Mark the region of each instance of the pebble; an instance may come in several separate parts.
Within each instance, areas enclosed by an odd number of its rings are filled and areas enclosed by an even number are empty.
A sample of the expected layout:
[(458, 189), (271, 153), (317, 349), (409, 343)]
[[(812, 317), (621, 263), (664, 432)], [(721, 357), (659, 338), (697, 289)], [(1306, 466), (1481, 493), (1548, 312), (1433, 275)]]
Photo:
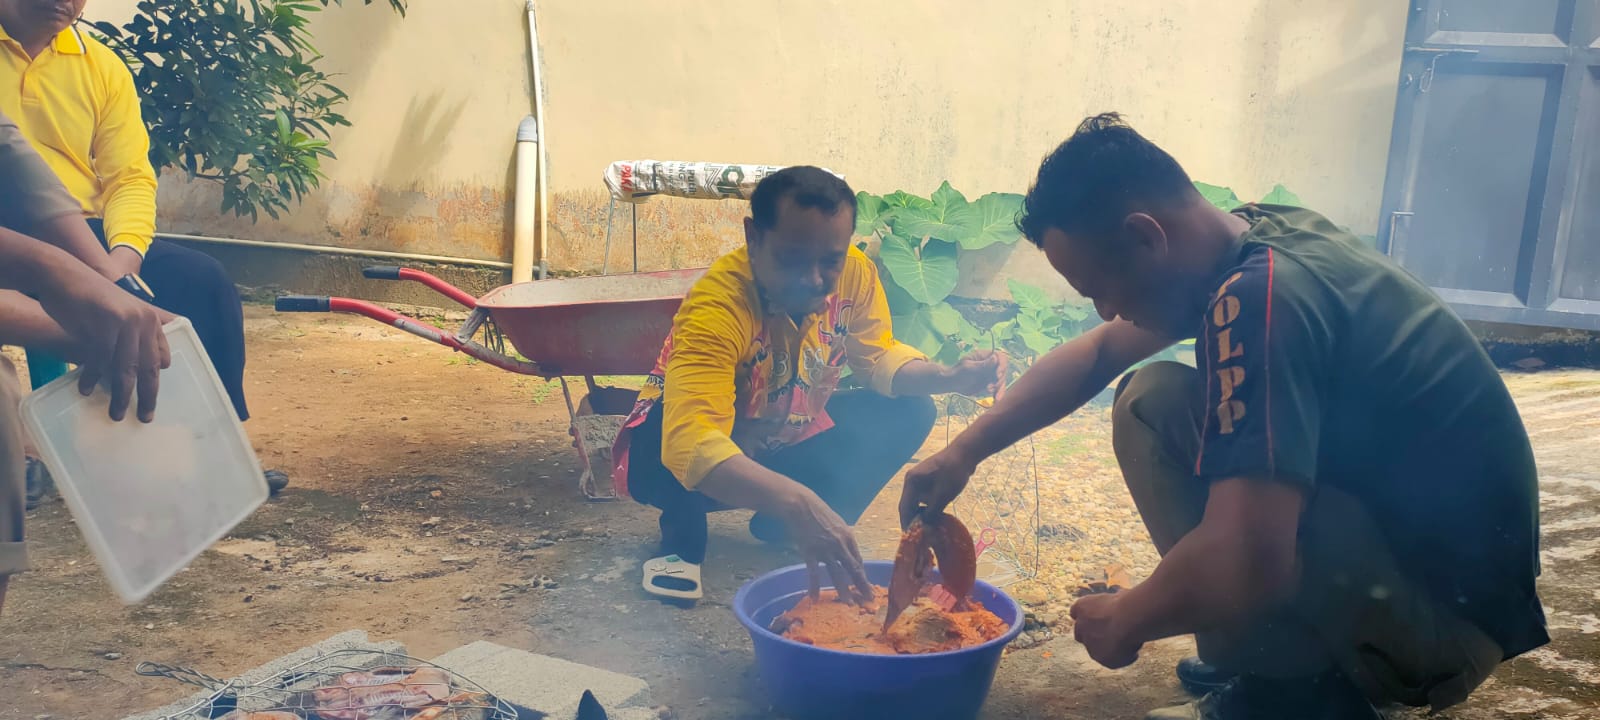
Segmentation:
[(1059, 621), (1059, 617), (1056, 613), (1046, 612), (1042, 612), (1037, 615), (1036, 618), (1039, 624), (1046, 626), (1055, 626)]
[(103, 657), (107, 660), (114, 661), (120, 660), (123, 658), (123, 654), (115, 652), (106, 652)]
[(440, 562), (448, 564), (452, 564), (463, 563), (467, 561), (465, 558), (453, 556), (440, 557)]
[(433, 499), (442, 499), (443, 494), (440, 490), (435, 490), (430, 492), (430, 497)]
[(1026, 605), (1036, 606), (1043, 605), (1048, 602), (1049, 597), (1047, 592), (1041, 588), (1035, 587), (1027, 587), (1014, 593), (1014, 597), (1017, 601)]
[(469, 593), (462, 596), (459, 601), (463, 603), (469, 603), (474, 601), (478, 599), (477, 595)]
[(152, 623), (146, 623), (148, 624), (144, 625), (144, 629), (149, 630), (154, 630), (155, 628), (154, 624)]
[(1037, 642), (1032, 634), (1024, 632), (1017, 637), (1012, 643), (1012, 646), (1022, 649), (1026, 649), (1035, 646)]

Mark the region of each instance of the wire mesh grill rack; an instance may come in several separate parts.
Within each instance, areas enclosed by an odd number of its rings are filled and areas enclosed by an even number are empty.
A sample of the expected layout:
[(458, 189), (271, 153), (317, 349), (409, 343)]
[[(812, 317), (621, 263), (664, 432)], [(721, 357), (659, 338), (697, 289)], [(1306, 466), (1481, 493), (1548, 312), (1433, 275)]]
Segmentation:
[(396, 652), (362, 649), (338, 650), (307, 660), (267, 679), (255, 682), (220, 679), (192, 669), (143, 662), (136, 671), (139, 675), (164, 677), (205, 689), (209, 696), (180, 712), (163, 717), (168, 720), (517, 720), (517, 711), (473, 681), (446, 668)]
[[(976, 534), (988, 528), (995, 531), (994, 544), (983, 551), (978, 564), (979, 577), (999, 587), (1034, 578), (1039, 572), (1040, 491), (1037, 458), (1034, 442), (1030, 437), (992, 456), (979, 465), (965, 490), (953, 503), (952, 512), (965, 520)], [(945, 439), (946, 445), (964, 430), (983, 409), (978, 402), (965, 396), (950, 395), (945, 398)]]

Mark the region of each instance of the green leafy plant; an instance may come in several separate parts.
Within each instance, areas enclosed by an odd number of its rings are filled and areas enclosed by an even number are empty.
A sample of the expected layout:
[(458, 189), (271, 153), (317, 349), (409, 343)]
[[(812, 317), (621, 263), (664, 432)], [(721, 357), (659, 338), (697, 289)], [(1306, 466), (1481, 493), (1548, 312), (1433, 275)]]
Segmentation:
[[(321, 161), (335, 157), (327, 142), (330, 129), (351, 124), (338, 110), (348, 98), (318, 66), (323, 58), (312, 45), (308, 25), (316, 13), (343, 0), (205, 0), (173, 2), (142, 1), (138, 3), (134, 17), (120, 27), (108, 22), (91, 23), (94, 31), (129, 65), (142, 101), (142, 112), (151, 136), (150, 162), (158, 169), (181, 168), (192, 178), (214, 181), (222, 185), (222, 210), (255, 219), (262, 210), (274, 218), (322, 182)], [(386, 0), (393, 11), (404, 14), (408, 0)]]
[(878, 260), (882, 274), (888, 278), (889, 300), (898, 336), (940, 362), (952, 363), (981, 341), (981, 332), (946, 300), (960, 283), (958, 257), (961, 251), (979, 250), (996, 244), (1014, 244), (1020, 236), (1013, 224), (1022, 196), (1009, 193), (989, 193), (972, 202), (946, 182), (925, 199), (902, 191), (881, 197), (865, 193), (858, 193), (857, 234), (879, 238)]
[[(960, 283), (960, 254), (999, 244), (1014, 244), (1021, 237), (1014, 224), (1023, 198), (1013, 193), (989, 193), (972, 202), (946, 182), (926, 198), (900, 191), (881, 196), (858, 192), (856, 235), (879, 240), (877, 260), (892, 314), (896, 336), (941, 363), (950, 364), (974, 349), (1000, 349), (1013, 358), (1013, 379), (1038, 357), (1102, 322), (1087, 301), (1054, 301), (1043, 289), (1011, 278), (1006, 282), (1017, 314), (986, 329), (979, 328), (947, 301)], [(1211, 204), (1230, 211), (1244, 204), (1232, 189), (1196, 182), (1196, 188)], [(1300, 199), (1280, 183), (1259, 202), (1266, 204), (1300, 205)], [(1186, 341), (1146, 361), (1190, 358), (1193, 342)]]

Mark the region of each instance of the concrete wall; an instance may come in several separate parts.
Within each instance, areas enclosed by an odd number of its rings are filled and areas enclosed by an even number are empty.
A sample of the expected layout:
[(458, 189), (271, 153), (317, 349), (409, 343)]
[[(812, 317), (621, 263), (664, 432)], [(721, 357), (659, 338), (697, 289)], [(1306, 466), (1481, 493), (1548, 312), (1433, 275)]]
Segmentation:
[[(585, 270), (600, 265), (606, 205), (600, 172), (611, 160), (649, 158), (830, 166), (862, 190), (929, 192), (946, 178), (971, 197), (994, 190), (1023, 191), (1040, 159), (1087, 113), (1117, 109), (1182, 160), (1197, 179), (1233, 187), (1249, 200), (1282, 181), (1311, 205), (1362, 232), (1376, 228), (1406, 10), (1393, 0), (1252, 0), (1107, 3), (1072, 0), (750, 2), (741, 0), (658, 3), (623, 0), (540, 0), (553, 193), (550, 263), (559, 270)], [(345, 112), (355, 126), (336, 132), (325, 187), (283, 221), (251, 223), (218, 215), (216, 189), (168, 177), (161, 188), (162, 230), (507, 260), (514, 126), (531, 108), (524, 0), (414, 0), (404, 21), (382, 6), (348, 0), (316, 20), (316, 43), (352, 100)], [(639, 237), (643, 269), (702, 264), (737, 243), (742, 203), (655, 201), (640, 208)], [(1037, 281), (1049, 279), (1032, 248), (983, 263)], [(135, 0), (93, 0), (87, 9), (95, 18), (125, 19)], [(628, 217), (622, 216), (612, 267), (627, 263)], [(960, 291), (983, 296), (995, 277), (987, 272)]]

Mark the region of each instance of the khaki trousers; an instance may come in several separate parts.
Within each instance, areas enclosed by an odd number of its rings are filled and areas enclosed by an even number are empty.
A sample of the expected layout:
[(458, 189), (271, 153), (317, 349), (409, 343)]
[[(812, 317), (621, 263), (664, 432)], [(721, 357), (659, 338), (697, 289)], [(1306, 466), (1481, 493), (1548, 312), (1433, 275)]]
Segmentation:
[[(1195, 635), (1201, 658), (1210, 664), (1234, 672), (1281, 678), (1309, 676), (1337, 667), (1375, 702), (1446, 708), (1462, 701), (1488, 676), (1504, 656), (1500, 647), (1480, 630), (1452, 612), (1402, 575), (1380, 530), (1357, 499), (1319, 481), (1302, 514), (1298, 542), (1300, 585), (1289, 603), (1263, 612), (1243, 626)], [(1117, 392), (1113, 415), (1114, 448), (1128, 488), (1157, 549), (1163, 555), (1202, 520), (1209, 487), (1194, 475), (1205, 390), (1198, 370), (1176, 363), (1159, 361), (1125, 377)]]
[(27, 570), (29, 565), (23, 531), (25, 458), (23, 444), (23, 431), (19, 407), (21, 392), (14, 366), (8, 358), (0, 355), (0, 610), (2, 610), (9, 576)]

